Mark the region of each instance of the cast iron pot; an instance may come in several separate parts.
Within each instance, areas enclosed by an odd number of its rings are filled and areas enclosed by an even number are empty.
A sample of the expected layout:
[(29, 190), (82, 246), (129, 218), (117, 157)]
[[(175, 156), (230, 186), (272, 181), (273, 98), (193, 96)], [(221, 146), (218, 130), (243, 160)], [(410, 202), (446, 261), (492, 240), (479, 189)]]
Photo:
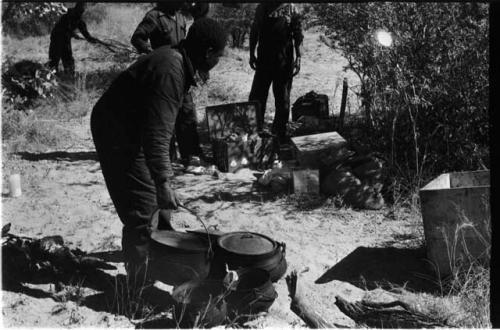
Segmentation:
[(264, 235), (256, 233), (246, 232), (233, 232), (222, 235), (217, 241), (218, 243), (216, 254), (216, 264), (227, 264), (229, 268), (233, 270), (243, 268), (259, 268), (265, 270), (269, 273), (271, 282), (276, 282), (285, 274), (287, 267), (285, 256), (286, 252), (286, 247), (284, 243), (279, 243)]
[(172, 293), (172, 297), (177, 303), (174, 309), (174, 314), (179, 323), (183, 327), (196, 328), (205, 327), (214, 327), (220, 325), (226, 320), (227, 314), (227, 304), (224, 298), (226, 290), (221, 281), (206, 280), (200, 281), (190, 281), (177, 286)]
[(151, 275), (154, 279), (170, 285), (179, 285), (188, 281), (205, 279), (209, 272), (213, 254), (211, 244), (208, 239), (204, 239), (198, 235), (190, 233), (171, 231), (154, 230), (151, 232), (150, 255), (150, 266)]
[(269, 272), (262, 269), (253, 268), (249, 268), (238, 271), (239, 279), (236, 288), (227, 297), (227, 303), (231, 316), (254, 315), (268, 310), (276, 299), (278, 295), (271, 282)]

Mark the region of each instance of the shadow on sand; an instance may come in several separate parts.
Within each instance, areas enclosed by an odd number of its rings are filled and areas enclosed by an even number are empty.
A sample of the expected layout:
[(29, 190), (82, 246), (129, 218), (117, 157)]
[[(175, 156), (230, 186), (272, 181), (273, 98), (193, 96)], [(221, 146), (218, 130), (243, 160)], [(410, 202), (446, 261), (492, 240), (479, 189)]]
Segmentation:
[(430, 268), (430, 264), (425, 259), (425, 250), (421, 248), (417, 249), (386, 247), (383, 248), (359, 247), (323, 274), (315, 283), (322, 284), (335, 280), (348, 282), (356, 286), (370, 290), (380, 287), (384, 289), (391, 289), (397, 287), (403, 287), (411, 291), (418, 292), (437, 293), (440, 289)]
[[(169, 310), (176, 304), (170, 294), (140, 280), (132, 281), (125, 274), (111, 275), (99, 269), (91, 269), (83, 271), (52, 274), (51, 272), (43, 274), (34, 273), (29, 276), (8, 276), (7, 280), (5, 274), (10, 271), (4, 267), (3, 273), (2, 290), (23, 294), (38, 299), (50, 298), (57, 302), (69, 300), (98, 312), (105, 312), (126, 317), (132, 320), (142, 320), (135, 322), (137, 328), (175, 328), (181, 326), (174, 320), (161, 313)], [(107, 262), (122, 262), (122, 256), (120, 251), (109, 251), (89, 254), (89, 256), (98, 257)], [(65, 286), (91, 289), (96, 293), (84, 297), (64, 294)], [(55, 290), (45, 291), (32, 285), (51, 284)]]
[(39, 161), (43, 160), (60, 161), (64, 161), (73, 162), (90, 160), (97, 161), (98, 159), (97, 153), (93, 151), (83, 152), (73, 152), (57, 151), (55, 152), (41, 153), (19, 152), (15, 154), (19, 156), (23, 159), (30, 161)]

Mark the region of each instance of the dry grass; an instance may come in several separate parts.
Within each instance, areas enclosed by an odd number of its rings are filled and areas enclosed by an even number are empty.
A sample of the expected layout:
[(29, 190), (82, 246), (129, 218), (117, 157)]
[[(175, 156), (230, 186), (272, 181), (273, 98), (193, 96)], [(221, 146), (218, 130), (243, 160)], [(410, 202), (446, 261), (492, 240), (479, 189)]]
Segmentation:
[[(412, 293), (400, 288), (403, 298), (415, 309), (423, 313), (434, 316), (452, 326), (464, 328), (491, 328), (490, 313), (490, 275), (489, 262), (491, 250), (491, 238), (484, 237), (484, 233), (490, 233), (490, 222), (487, 218), (481, 225), (487, 227), (482, 230), (475, 228), (468, 219), (463, 218), (463, 223), (457, 226), (453, 236), (443, 236), (447, 243), (451, 266), (451, 274), (443, 279), (434, 279), (442, 291), (440, 295), (435, 295), (424, 293)], [(483, 258), (488, 262), (480, 262), (475, 260), (468, 250), (464, 238), (465, 231), (470, 238), (472, 232), (485, 246)], [(464, 251), (466, 263), (458, 262), (457, 254), (459, 250)]]

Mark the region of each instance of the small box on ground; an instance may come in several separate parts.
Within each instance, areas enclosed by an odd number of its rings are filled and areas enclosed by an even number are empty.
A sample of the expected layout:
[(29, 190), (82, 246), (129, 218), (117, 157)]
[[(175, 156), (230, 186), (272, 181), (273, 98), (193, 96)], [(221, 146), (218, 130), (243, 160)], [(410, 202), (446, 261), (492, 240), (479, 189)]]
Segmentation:
[(229, 141), (222, 139), (213, 139), (212, 142), (212, 149), (214, 157), (214, 163), (220, 171), (225, 172), (231, 172), (233, 173), (239, 169), (249, 167), (249, 154), (248, 145), (246, 141)]
[(247, 102), (231, 103), (206, 107), (206, 117), (209, 136), (212, 143), (212, 147), (214, 162), (220, 171), (225, 172), (234, 172), (239, 169), (245, 167), (249, 167), (251, 160), (250, 144), (248, 138), (257, 134), (257, 114), (259, 110), (259, 103), (255, 101)]
[(257, 132), (257, 114), (259, 111), (259, 102), (252, 101), (250, 102), (246, 102), (232, 103), (206, 107), (206, 114), (208, 130), (210, 139), (217, 139), (224, 138), (234, 133), (239, 134), (245, 133), (250, 135)]
[(319, 195), (320, 190), (319, 177), (319, 170), (315, 169), (301, 169), (299, 170), (294, 170), (292, 175), (293, 181), (294, 193), (297, 195), (305, 194), (310, 195)]
[(490, 172), (486, 171), (480, 171), (453, 173), (447, 173), (440, 175), (420, 190), (420, 199), (426, 244), (427, 256), (434, 266), (434, 270), (440, 278), (451, 274), (460, 267), (467, 267), (476, 262), (488, 264), (490, 260), (491, 246), (490, 184)]
[[(341, 160), (351, 154), (347, 147), (348, 144), (346, 140), (336, 132), (327, 132), (318, 134), (296, 137), (292, 137), (292, 142), (296, 150), (297, 159), (301, 166), (311, 168), (319, 168), (325, 165), (329, 165)], [(326, 159), (329, 164), (324, 164)]]

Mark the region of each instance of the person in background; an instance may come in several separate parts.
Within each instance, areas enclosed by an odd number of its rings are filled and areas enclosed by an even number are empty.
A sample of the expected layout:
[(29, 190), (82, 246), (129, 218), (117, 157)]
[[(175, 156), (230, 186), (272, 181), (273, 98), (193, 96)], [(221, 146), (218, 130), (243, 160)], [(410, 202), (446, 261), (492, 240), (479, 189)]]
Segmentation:
[(148, 253), (149, 231), (149, 222), (156, 210), (160, 210), (159, 221), (170, 224), (171, 211), (177, 208), (179, 202), (171, 183), (173, 175), (169, 154), (171, 146), (170, 141), (182, 110), (183, 101), (191, 86), (196, 86), (195, 73), (200, 77), (207, 77), (209, 72), (218, 62), (223, 53), (226, 43), (226, 37), (223, 29), (217, 22), (208, 18), (201, 18), (193, 23), (186, 38), (174, 47), (162, 46), (146, 55), (142, 56), (116, 78), (94, 106), (91, 116), (91, 132), (107, 188), (123, 226), (122, 247), (128, 272), (133, 274), (144, 269), (145, 261)]
[(49, 50), (49, 67), (58, 71), (60, 61), (62, 60), (63, 67), (65, 72), (71, 75), (74, 75), (75, 69), (75, 61), (72, 53), (71, 38), (82, 39), (76, 32), (77, 28), (81, 32), (84, 38), (91, 43), (97, 42), (97, 39), (91, 36), (88, 31), (86, 24), (82, 18), (82, 16), (85, 10), (85, 3), (79, 1), (74, 7), (69, 9), (68, 12), (61, 16), (61, 17), (55, 25), (51, 32)]
[[(189, 7), (185, 1), (170, 1), (166, 2), (158, 2), (155, 8), (149, 11), (137, 27), (131, 38), (131, 42), (140, 54), (147, 54), (162, 46), (168, 46), (175, 47), (185, 38), (186, 34), (187, 21), (185, 15), (181, 14), (184, 10), (193, 11), (191, 4)], [(172, 141), (171, 155), (171, 159), (175, 159), (176, 154), (175, 147), (175, 140), (177, 140), (181, 157), (185, 166), (200, 166), (202, 154), (197, 127), (196, 111), (191, 94), (187, 93), (183, 102), (182, 110), (179, 114), (175, 137)], [(202, 10), (196, 10), (197, 18), (202, 17)]]
[[(275, 114), (272, 131), (283, 143), (286, 139), (286, 125), (289, 119), (290, 105), (290, 94), (293, 77), (300, 71), (301, 52), (300, 47), (303, 40), (303, 36), (300, 18), (293, 4), (274, 2), (265, 2), (257, 6), (250, 34), (250, 67), (255, 70), (255, 73), (249, 97), (249, 101), (260, 101), (260, 112), (258, 116), (258, 129), (263, 129), (265, 111), (269, 89), (272, 84), (275, 101)], [(254, 52), (258, 44), (257, 56)]]

